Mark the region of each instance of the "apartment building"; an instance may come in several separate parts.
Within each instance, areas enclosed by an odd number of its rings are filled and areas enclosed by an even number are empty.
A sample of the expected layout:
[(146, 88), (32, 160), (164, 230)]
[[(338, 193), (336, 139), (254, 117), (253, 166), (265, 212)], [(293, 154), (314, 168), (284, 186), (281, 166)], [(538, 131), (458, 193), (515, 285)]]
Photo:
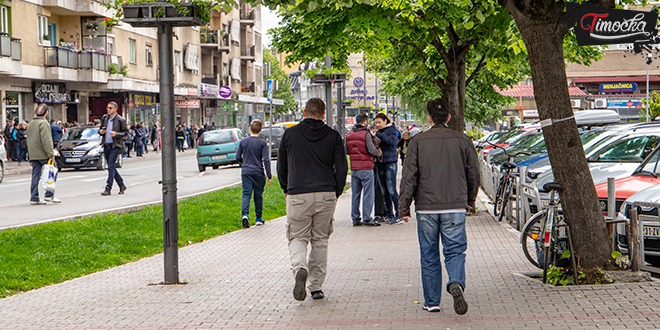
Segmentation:
[[(7, 119), (31, 120), (36, 103), (47, 103), (51, 108), (51, 118), (63, 121), (85, 123), (101, 119), (109, 100), (119, 103), (119, 112), (131, 122), (155, 123), (158, 119), (159, 85), (157, 32), (155, 28), (135, 28), (123, 23), (108, 28), (104, 23), (112, 14), (100, 2), (93, 0), (14, 0), (10, 2), (0, 2), (0, 97), (2, 101), (2, 127)], [(260, 19), (260, 9), (243, 5), (227, 14), (215, 12), (210, 27), (174, 27), (173, 51), (175, 96), (175, 109), (178, 122), (201, 125), (206, 122), (235, 126), (248, 120), (254, 105), (252, 98), (262, 94), (262, 65)], [(208, 30), (216, 25), (235, 38), (221, 37), (213, 46), (209, 46)], [(228, 86), (232, 92), (228, 98), (221, 98), (220, 86)], [(228, 107), (230, 116), (218, 117)]]
[(201, 106), (204, 110), (204, 122), (215, 122), (218, 127), (228, 126), (239, 127), (246, 130), (251, 120), (257, 118), (259, 113), (263, 113), (267, 102), (263, 95), (263, 62), (261, 12), (261, 6), (254, 7), (241, 1), (229, 12), (219, 11), (213, 11), (211, 21), (208, 26), (202, 29), (201, 39), (201, 63), (202, 83), (199, 88), (207, 91), (206, 95), (201, 95)]

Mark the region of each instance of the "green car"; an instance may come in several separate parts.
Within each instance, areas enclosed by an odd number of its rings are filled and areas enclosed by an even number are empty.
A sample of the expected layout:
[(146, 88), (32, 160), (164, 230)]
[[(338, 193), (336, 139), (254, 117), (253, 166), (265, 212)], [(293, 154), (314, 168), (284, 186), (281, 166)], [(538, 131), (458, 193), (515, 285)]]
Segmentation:
[(212, 166), (213, 169), (217, 169), (221, 165), (239, 164), (236, 158), (236, 151), (240, 141), (246, 135), (239, 129), (233, 128), (231, 129), (225, 129), (208, 131), (203, 133), (199, 140), (197, 148), (197, 158), (198, 168), (200, 172), (205, 171), (207, 166)]

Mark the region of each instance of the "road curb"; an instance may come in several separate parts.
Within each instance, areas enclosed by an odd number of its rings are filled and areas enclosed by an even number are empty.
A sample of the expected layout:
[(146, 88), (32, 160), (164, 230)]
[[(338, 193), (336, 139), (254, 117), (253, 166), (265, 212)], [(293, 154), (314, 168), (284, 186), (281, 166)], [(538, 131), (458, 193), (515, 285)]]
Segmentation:
[[(108, 209), (95, 212), (90, 212), (59, 218), (44, 220), (12, 226), (0, 227), (0, 231), (8, 229), (12, 229), (37, 225), (45, 223), (64, 221), (69, 221), (86, 218), (98, 215), (117, 214), (122, 214), (136, 212), (150, 206), (162, 205), (162, 201), (150, 202), (137, 204), (121, 207)], [(193, 197), (227, 188), (241, 186), (241, 181), (204, 191), (177, 197), (177, 201), (181, 201)]]

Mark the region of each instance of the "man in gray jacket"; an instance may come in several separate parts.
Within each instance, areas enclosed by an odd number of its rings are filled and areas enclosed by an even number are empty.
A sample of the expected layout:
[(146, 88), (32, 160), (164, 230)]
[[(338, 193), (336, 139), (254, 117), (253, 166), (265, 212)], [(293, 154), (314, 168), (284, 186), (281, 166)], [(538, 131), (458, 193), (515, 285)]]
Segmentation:
[(469, 137), (462, 133), (449, 129), (446, 125), (451, 116), (447, 102), (442, 99), (435, 99), (428, 102), (427, 107), (431, 129), (415, 136), (410, 142), (404, 164), (400, 190), (399, 209), (402, 220), (408, 222), (410, 217), (410, 204), (414, 198), (418, 225), (418, 238), (420, 246), (422, 281), (425, 301), (424, 308), (430, 312), (438, 312), (442, 291), (442, 269), (439, 252), (439, 238), (442, 238), (445, 261), (448, 278), (447, 291), (453, 296), (455, 312), (460, 315), (467, 313), (468, 305), (463, 296), (465, 285), (465, 252), (467, 248), (467, 240), (465, 227), (466, 209), (474, 209), (480, 181), (476, 151)]
[(105, 189), (100, 195), (106, 196), (110, 195), (113, 183), (115, 180), (120, 188), (119, 194), (123, 194), (127, 188), (121, 176), (116, 169), (116, 162), (124, 147), (124, 138), (127, 133), (127, 125), (125, 119), (117, 114), (118, 106), (116, 102), (109, 102), (107, 106), (107, 114), (102, 117), (101, 122), (101, 127), (98, 132), (102, 137), (102, 141), (104, 156), (107, 162), (108, 170), (108, 177)]
[(49, 107), (45, 104), (40, 104), (35, 110), (35, 115), (27, 130), (27, 144), (30, 157), (30, 162), (32, 166), (32, 176), (30, 189), (31, 193), (30, 201), (31, 205), (42, 205), (47, 203), (45, 202), (60, 203), (61, 201), (54, 197), (54, 192), (46, 190), (44, 202), (39, 199), (39, 189), (38, 185), (42, 174), (42, 168), (50, 160), (54, 160), (54, 156), (53, 143), (50, 125), (46, 119), (49, 113)]

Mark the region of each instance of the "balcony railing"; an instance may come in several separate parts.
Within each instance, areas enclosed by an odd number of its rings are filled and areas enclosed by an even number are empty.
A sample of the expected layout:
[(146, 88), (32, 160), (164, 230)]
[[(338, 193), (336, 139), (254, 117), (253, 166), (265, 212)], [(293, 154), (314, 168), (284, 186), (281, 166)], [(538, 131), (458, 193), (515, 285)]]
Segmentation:
[(241, 46), (241, 56), (254, 57), (255, 55), (255, 45), (251, 45), (253, 46)]
[(10, 57), (14, 60), (20, 61), (22, 58), (22, 48), (21, 39), (12, 38), (6, 33), (0, 33), (0, 56), (5, 57)]
[(240, 20), (255, 20), (255, 10), (252, 8), (248, 6), (245, 6), (240, 9)]
[(200, 32), (200, 42), (203, 44), (217, 44), (219, 38), (218, 38), (221, 33), (218, 29), (212, 29), (202, 28)]
[(59, 67), (75, 69), (91, 69), (108, 72), (108, 67), (111, 61), (110, 55), (96, 52), (82, 51), (63, 47), (53, 46), (44, 47), (45, 57), (45, 67)]
[(255, 88), (255, 84), (254, 82), (246, 81), (248, 82), (243, 82), (241, 88), (242, 86), (242, 92), (251, 92), (251, 93), (256, 91)]
[(208, 84), (217, 85), (216, 75), (204, 75), (202, 78), (202, 83)]

